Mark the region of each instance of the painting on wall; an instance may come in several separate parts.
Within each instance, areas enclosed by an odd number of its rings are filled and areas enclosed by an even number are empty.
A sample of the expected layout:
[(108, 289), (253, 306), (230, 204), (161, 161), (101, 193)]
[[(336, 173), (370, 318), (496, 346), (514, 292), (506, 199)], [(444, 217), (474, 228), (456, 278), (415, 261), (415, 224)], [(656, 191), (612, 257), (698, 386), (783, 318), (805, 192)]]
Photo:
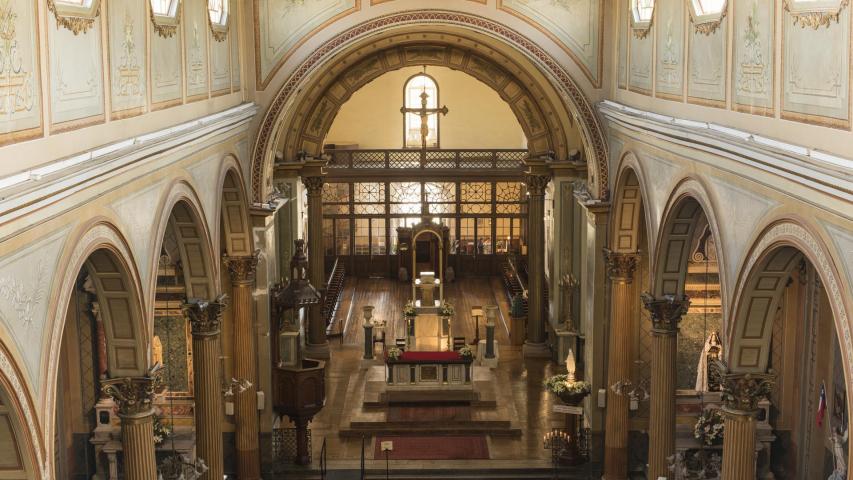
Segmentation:
[(773, 51), (775, 22), (774, 11), (774, 0), (748, 0), (733, 3), (733, 25), (732, 80), (733, 100), (736, 111), (773, 115), (774, 55)]
[(528, 21), (563, 47), (578, 64), (593, 84), (599, 86), (601, 78), (600, 59), (602, 19), (602, 0), (498, 0), (498, 7)]
[(689, 101), (710, 106), (725, 107), (726, 99), (726, 67), (727, 45), (726, 41), (728, 37), (727, 28), (727, 21), (724, 19), (713, 32), (706, 33), (697, 28), (691, 23), (689, 27), (688, 96)]
[(790, 13), (785, 13), (782, 64), (782, 96), (783, 118), (836, 127), (845, 128), (849, 126), (850, 11), (848, 7), (839, 13), (839, 21), (817, 26), (801, 25), (794, 22)]
[(48, 37), (49, 37), (51, 120), (54, 125), (77, 120), (100, 121), (104, 112), (103, 62), (101, 44), (101, 22), (96, 20), (88, 30), (76, 34), (69, 29), (58, 24), (55, 15), (48, 15)]
[(126, 112), (144, 107), (147, 95), (146, 82), (145, 40), (146, 16), (145, 4), (132, 0), (112, 0), (109, 6), (109, 59), (111, 83), (111, 108), (113, 112)]
[(319, 27), (341, 16), (356, 10), (360, 7), (360, 0), (255, 0), (256, 12), (256, 38), (259, 43), (256, 47), (257, 64), (261, 86), (265, 85), (271, 76), (303, 40)]
[(655, 88), (656, 96), (667, 98), (679, 99), (683, 98), (684, 81), (683, 74), (684, 48), (685, 2), (680, 0), (659, 0), (656, 5), (655, 20), (657, 24), (656, 33), (656, 77)]
[(38, 40), (37, 18), (34, 0), (6, 0), (0, 2), (0, 145), (15, 138), (28, 138), (41, 133), (41, 89), (38, 64)]

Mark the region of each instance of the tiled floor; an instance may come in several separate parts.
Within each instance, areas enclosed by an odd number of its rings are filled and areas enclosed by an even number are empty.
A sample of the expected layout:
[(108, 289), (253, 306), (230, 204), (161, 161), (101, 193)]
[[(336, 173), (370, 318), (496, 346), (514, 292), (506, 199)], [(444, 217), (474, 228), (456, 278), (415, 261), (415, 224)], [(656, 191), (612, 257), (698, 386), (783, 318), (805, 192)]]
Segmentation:
[[(311, 424), (314, 452), (317, 459), (324, 438), (327, 446), (327, 457), (332, 465), (357, 465), (361, 458), (362, 438), (338, 436), (342, 426), (348, 425), (354, 410), (360, 409), (367, 370), (363, 368), (361, 340), (362, 331), (360, 318), (354, 320), (356, 313), (360, 317), (361, 305), (372, 304), (377, 307), (376, 316), (390, 320), (400, 317), (398, 297), (407, 291), (392, 280), (359, 280), (356, 290), (347, 290), (354, 304), (343, 344), (332, 342), (332, 358), (327, 367), (327, 404)], [(478, 461), (492, 467), (503, 464), (514, 466), (525, 464), (540, 466), (549, 464), (550, 453), (543, 448), (542, 437), (549, 429), (564, 426), (564, 415), (552, 413), (554, 398), (542, 389), (542, 382), (545, 377), (557, 373), (559, 368), (551, 362), (539, 359), (522, 359), (520, 347), (509, 346), (506, 329), (502, 325), (497, 336), (500, 343), (500, 361), (495, 371), (495, 391), (499, 402), (510, 402), (514, 408), (502, 411), (514, 412), (515, 418), (507, 418), (521, 429), (521, 437), (489, 436), (488, 441), (490, 460), (464, 461), (461, 465), (473, 467)], [(505, 297), (491, 279), (464, 279), (446, 290), (449, 298), (456, 303), (458, 314), (454, 326), (470, 339), (473, 333), (473, 322), (468, 314), (470, 306), (499, 302), (504, 317), (509, 320)], [(373, 438), (366, 438), (365, 454), (369, 462), (373, 455)], [(418, 463), (427, 468), (436, 466), (427, 461), (406, 462), (406, 468), (416, 468)], [(452, 466), (446, 461), (441, 461), (442, 466)], [(348, 308), (341, 308), (344, 316)], [(376, 412), (362, 412), (369, 416)]]

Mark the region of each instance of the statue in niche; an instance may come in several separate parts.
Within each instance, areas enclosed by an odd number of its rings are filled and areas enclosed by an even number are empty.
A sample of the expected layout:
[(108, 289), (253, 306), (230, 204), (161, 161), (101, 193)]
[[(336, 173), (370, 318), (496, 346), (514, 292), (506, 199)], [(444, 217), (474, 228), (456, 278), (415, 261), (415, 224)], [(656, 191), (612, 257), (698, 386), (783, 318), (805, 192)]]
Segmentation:
[(576, 330), (573, 319), (573, 303), (574, 293), (579, 284), (576, 278), (571, 274), (564, 274), (561, 279), (559, 284), (563, 292), (563, 310), (564, 326), (568, 332), (573, 332)]
[(839, 427), (831, 428), (830, 438), (832, 445), (832, 450), (834, 461), (834, 471), (829, 475), (828, 480), (843, 480), (847, 479), (847, 466), (846, 449), (845, 445), (848, 439), (848, 434), (849, 430), (846, 428), (842, 434)]

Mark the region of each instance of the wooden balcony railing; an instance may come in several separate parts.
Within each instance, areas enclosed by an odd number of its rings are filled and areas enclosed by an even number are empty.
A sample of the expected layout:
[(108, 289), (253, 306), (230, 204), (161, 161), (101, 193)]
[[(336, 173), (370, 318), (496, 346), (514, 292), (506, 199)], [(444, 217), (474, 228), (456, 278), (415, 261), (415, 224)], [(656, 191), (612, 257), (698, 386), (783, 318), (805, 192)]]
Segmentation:
[(524, 149), (490, 149), (486, 150), (466, 149), (429, 149), (425, 150), (407, 149), (366, 149), (362, 150), (346, 149), (329, 149), (324, 152), (331, 158), (326, 167), (330, 169), (488, 169), (515, 170), (523, 168), (523, 162), (528, 156), (528, 151)]

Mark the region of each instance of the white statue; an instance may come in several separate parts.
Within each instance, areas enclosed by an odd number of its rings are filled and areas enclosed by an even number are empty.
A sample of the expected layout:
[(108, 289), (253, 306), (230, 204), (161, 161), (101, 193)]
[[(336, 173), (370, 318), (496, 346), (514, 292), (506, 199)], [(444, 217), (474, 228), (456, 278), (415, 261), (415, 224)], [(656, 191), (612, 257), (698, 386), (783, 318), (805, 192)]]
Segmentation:
[(845, 431), (841, 435), (839, 429), (833, 428), (831, 432), (832, 451), (834, 458), (834, 470), (827, 479), (830, 480), (847, 480), (847, 460), (845, 457), (845, 452), (844, 443), (846, 443), (848, 438), (848, 429), (843, 430)]

